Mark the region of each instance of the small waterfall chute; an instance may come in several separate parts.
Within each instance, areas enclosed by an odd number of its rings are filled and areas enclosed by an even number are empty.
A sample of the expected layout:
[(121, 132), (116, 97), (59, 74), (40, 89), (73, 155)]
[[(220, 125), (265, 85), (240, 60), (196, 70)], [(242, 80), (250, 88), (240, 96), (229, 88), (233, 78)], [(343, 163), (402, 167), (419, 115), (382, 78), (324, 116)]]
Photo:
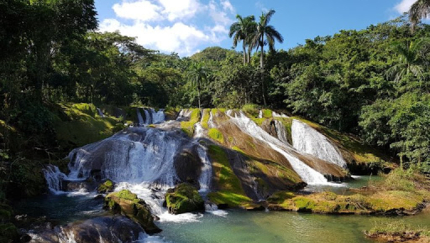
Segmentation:
[(144, 121), (141, 113), (139, 110), (139, 108), (136, 108), (137, 116), (138, 120), (138, 124), (139, 126), (143, 126), (144, 125)]
[(105, 117), (105, 116), (101, 110), (100, 108), (96, 108), (97, 110), (98, 115), (103, 118)]
[(294, 148), (299, 151), (305, 153), (310, 154), (318, 158), (337, 165), (344, 168), (347, 168), (347, 164), (338, 150), (325, 136), (305, 123), (294, 119), (291, 127), (292, 133), (292, 139)]

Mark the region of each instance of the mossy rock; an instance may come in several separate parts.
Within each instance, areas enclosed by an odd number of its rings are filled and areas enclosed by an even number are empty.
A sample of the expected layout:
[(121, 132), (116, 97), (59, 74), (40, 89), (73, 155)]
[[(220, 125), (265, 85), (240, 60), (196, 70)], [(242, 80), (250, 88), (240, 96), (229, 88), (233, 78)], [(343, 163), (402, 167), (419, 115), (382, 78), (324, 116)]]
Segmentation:
[(107, 180), (103, 183), (99, 185), (98, 190), (97, 188), (98, 193), (108, 193), (113, 191), (114, 187), (114, 183), (110, 180), (109, 179)]
[(109, 210), (114, 213), (121, 214), (129, 218), (142, 226), (146, 233), (151, 234), (161, 232), (161, 229), (157, 227), (154, 223), (154, 218), (151, 213), (149, 207), (144, 200), (138, 198), (136, 194), (134, 194), (128, 190), (124, 190), (120, 191), (111, 193), (106, 196), (105, 201), (104, 208)]
[(173, 189), (168, 190), (165, 196), (166, 203), (169, 213), (174, 214), (180, 214), (190, 212), (194, 212), (198, 211), (201, 212), (205, 210), (204, 201), (199, 194), (196, 188), (190, 184), (186, 183), (182, 183), (177, 186)]

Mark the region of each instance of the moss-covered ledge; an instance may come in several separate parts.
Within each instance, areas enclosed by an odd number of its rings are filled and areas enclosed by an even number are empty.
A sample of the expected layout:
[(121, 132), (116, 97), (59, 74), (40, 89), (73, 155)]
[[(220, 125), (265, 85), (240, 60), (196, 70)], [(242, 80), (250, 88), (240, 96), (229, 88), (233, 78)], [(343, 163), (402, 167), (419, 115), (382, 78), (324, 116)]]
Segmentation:
[(161, 232), (161, 229), (157, 227), (154, 223), (154, 219), (150, 211), (149, 207), (144, 200), (138, 198), (136, 194), (134, 194), (128, 190), (121, 190), (123, 191), (114, 192), (107, 195), (105, 199), (104, 208), (109, 210), (114, 213), (123, 215), (129, 218), (142, 226), (146, 233), (151, 234)]
[(193, 185), (187, 183), (183, 183), (178, 185), (174, 188), (168, 190), (165, 196), (165, 204), (168, 209), (169, 213), (174, 214), (180, 214), (190, 212), (203, 212), (205, 208), (204, 204), (204, 200), (202, 198), (199, 194), (197, 190)]
[(281, 210), (318, 213), (327, 214), (363, 214), (386, 215), (413, 215), (422, 211), (430, 200), (430, 180), (421, 175), (412, 171), (406, 171), (398, 169), (386, 176), (384, 181), (359, 189), (350, 190), (355, 194), (349, 195), (340, 195), (330, 192), (324, 192), (305, 195), (298, 194), (291, 192), (279, 192), (275, 193), (267, 199), (268, 208), (272, 210)]

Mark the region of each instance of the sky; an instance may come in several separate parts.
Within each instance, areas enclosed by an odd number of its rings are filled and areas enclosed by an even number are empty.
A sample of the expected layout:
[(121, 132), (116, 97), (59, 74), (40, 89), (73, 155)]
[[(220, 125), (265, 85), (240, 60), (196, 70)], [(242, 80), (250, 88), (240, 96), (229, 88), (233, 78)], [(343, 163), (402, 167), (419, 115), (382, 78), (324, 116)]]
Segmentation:
[[(385, 22), (400, 16), (417, 0), (297, 0), (143, 0), (95, 0), (99, 23), (99, 31), (118, 31), (123, 35), (136, 37), (136, 42), (146, 48), (157, 50), (167, 54), (174, 52), (183, 57), (188, 56), (212, 46), (220, 46), (228, 49), (232, 48), (232, 40), (228, 35), (230, 25), (236, 21), (236, 15), (238, 14), (244, 17), (254, 15), (257, 21), (261, 13), (272, 9), (276, 11), (270, 22), (281, 34), (284, 38), (284, 43), (275, 43), (275, 48), (287, 50), (300, 44), (304, 44), (306, 39), (312, 39), (318, 36), (333, 35), (341, 30), (364, 29), (370, 25)], [(241, 51), (241, 44), (238, 44), (237, 50)]]

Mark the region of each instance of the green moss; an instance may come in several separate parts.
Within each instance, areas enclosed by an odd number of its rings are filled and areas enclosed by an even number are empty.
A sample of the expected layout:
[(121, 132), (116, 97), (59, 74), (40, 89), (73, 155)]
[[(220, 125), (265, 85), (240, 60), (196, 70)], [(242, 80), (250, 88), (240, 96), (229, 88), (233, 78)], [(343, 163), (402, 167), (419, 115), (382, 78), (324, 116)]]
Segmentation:
[(221, 144), (224, 144), (224, 137), (222, 133), (217, 129), (215, 128), (211, 128), (210, 130), (209, 128), (208, 135), (209, 137), (218, 142)]
[(280, 204), (284, 202), (285, 200), (290, 199), (296, 196), (295, 195), (293, 192), (279, 191), (281, 192), (277, 192), (271, 195), (267, 200), (268, 203), (273, 203)]
[(263, 118), (271, 119), (272, 117), (272, 110), (268, 109), (264, 109), (263, 108), (262, 113)]
[(209, 109), (204, 109), (203, 112), (201, 124), (204, 129), (209, 129), (208, 124), (208, 122), (210, 118), (210, 114), (211, 110)]
[(208, 150), (213, 166), (214, 176), (214, 180), (219, 188), (218, 192), (211, 193), (212, 196), (210, 196), (211, 201), (217, 204), (227, 204), (231, 206), (236, 206), (240, 204), (240, 202), (248, 202), (253, 201), (247, 197), (242, 187), (241, 182), (234, 172), (229, 163), (227, 155), (224, 150), (220, 147), (215, 145), (211, 145)]
[(109, 137), (116, 131), (120, 130), (124, 127), (121, 121), (114, 117), (107, 116), (103, 118), (98, 116), (94, 105), (90, 104), (85, 104), (61, 104), (62, 111), (61, 112), (67, 116), (55, 123), (55, 127), (57, 138), (62, 146), (73, 146), (71, 147), (82, 146)]
[(188, 212), (200, 211), (204, 211), (204, 202), (200, 195), (195, 187), (190, 184), (182, 183), (174, 188), (174, 189), (167, 192), (165, 196), (166, 202), (167, 207), (170, 213), (175, 214), (180, 214)]
[(153, 222), (154, 219), (150, 211), (149, 206), (146, 205), (145, 201), (138, 198), (136, 194), (134, 194), (128, 190), (122, 190), (122, 191), (110, 193), (105, 197), (105, 201), (104, 208), (108, 209), (114, 213), (116, 213), (124, 215), (142, 226), (146, 232), (150, 234), (157, 233), (161, 231)]
[(218, 205), (223, 204), (225, 204), (229, 206), (229, 207), (233, 207), (244, 206), (252, 202), (252, 200), (248, 197), (242, 194), (232, 193), (234, 192), (228, 191), (218, 191), (216, 192), (212, 192), (208, 194), (208, 197), (210, 201)]
[(191, 113), (190, 120), (181, 122), (181, 129), (190, 137), (192, 137), (194, 133), (194, 128), (195, 124), (199, 121), (200, 117), (200, 110), (196, 108), (197, 109), (191, 109), (192, 112)]
[(100, 193), (105, 193), (112, 192), (114, 188), (114, 185), (112, 181), (111, 180), (107, 180), (99, 186), (97, 190), (99, 194)]

